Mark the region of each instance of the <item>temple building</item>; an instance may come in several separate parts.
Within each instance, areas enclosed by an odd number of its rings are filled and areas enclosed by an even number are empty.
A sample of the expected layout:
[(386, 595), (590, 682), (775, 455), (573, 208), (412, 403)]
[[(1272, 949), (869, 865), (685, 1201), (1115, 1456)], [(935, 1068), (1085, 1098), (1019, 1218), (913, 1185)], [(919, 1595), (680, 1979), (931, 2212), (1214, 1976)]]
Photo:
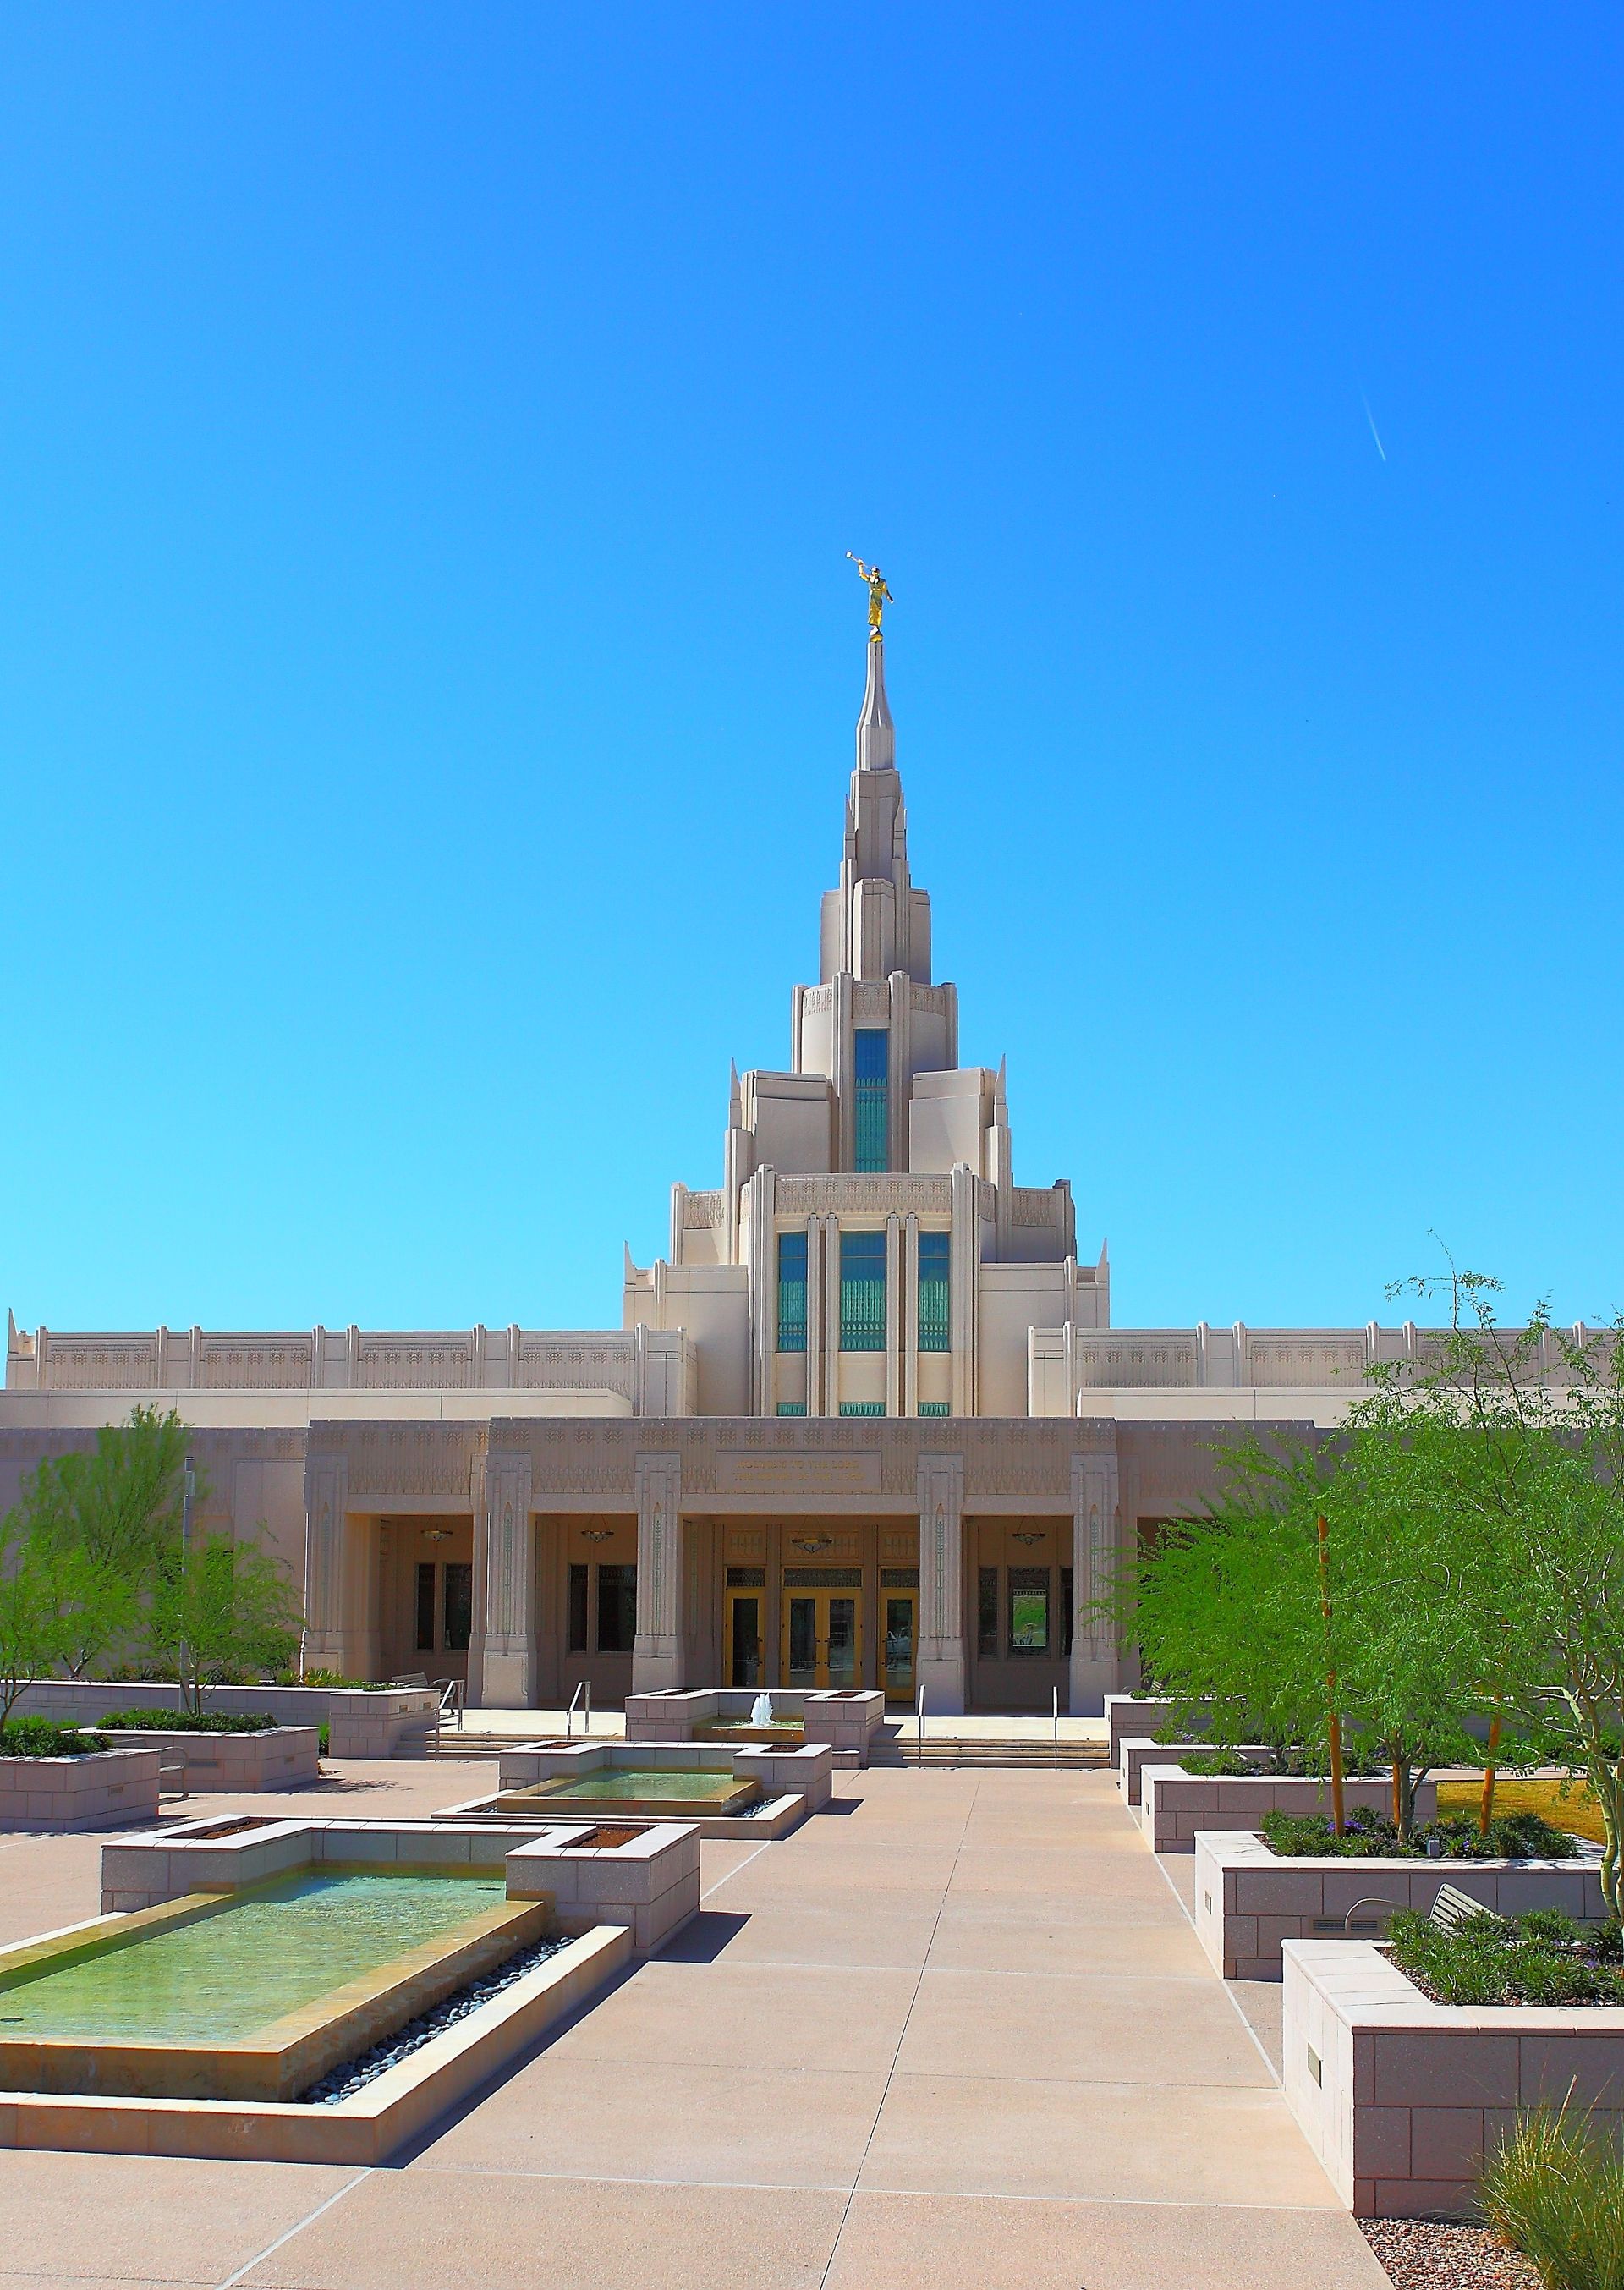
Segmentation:
[(376, 1677), (416, 1672), (462, 1680), (472, 1704), (556, 1707), (587, 1679), (598, 1703), (663, 1685), (872, 1685), (941, 1714), (975, 1708), (1093, 1712), (1124, 1677), (1122, 1655), (1087, 1610), (1116, 1549), (1204, 1504), (1223, 1425), (1333, 1424), (1357, 1394), (1368, 1362), (1415, 1355), (1416, 1329), (1113, 1329), (1105, 1248), (1080, 1259), (1070, 1186), (1016, 1183), (1004, 1069), (960, 1065), (958, 991), (934, 978), (930, 896), (913, 881), (879, 628), (870, 637), (836, 885), (822, 895), (819, 982), (792, 987), (788, 1069), (732, 1073), (719, 1186), (673, 1185), (668, 1256), (644, 1268), (627, 1259), (620, 1331), (172, 1331), (10, 1333), (0, 1413), (0, 1508), (44, 1453), (83, 1444), (139, 1402), (181, 1412), (211, 1487), (203, 1523), (264, 1533), (304, 1584), (307, 1663)]

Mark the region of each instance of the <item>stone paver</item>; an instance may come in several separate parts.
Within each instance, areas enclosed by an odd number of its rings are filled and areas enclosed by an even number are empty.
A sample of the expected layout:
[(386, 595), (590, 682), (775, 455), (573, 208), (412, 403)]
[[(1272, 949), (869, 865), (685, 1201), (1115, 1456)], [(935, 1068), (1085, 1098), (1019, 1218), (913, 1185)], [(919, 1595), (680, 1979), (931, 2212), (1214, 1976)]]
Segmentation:
[[(840, 1806), (776, 1845), (705, 1844), (698, 1923), (418, 2149), (381, 2171), (0, 2152), (0, 2290), (39, 2283), (290, 2290), (1162, 2290), (1174, 2278), (1212, 2290), (1381, 2290), (1385, 2278), (1292, 2124), (1265, 2056), (1202, 1955), (1182, 1905), (1103, 1774), (881, 1769), (837, 1776)], [(0, 1841), (0, 1938), (74, 1920), (95, 1910), (96, 1839)], [(196, 1798), (185, 1808), (419, 1814), (475, 1793), (484, 1768), (399, 1765), (347, 1767), (335, 1786), (276, 1798)]]

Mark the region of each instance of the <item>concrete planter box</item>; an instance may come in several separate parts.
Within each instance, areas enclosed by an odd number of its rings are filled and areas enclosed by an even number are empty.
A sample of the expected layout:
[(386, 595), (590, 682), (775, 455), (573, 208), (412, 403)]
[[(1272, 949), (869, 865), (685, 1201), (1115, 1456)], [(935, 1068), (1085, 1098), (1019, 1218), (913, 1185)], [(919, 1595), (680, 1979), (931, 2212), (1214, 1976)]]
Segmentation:
[(155, 1727), (119, 1729), (109, 1737), (117, 1744), (159, 1750), (167, 1760), (177, 1755), (183, 1759), (187, 1790), (254, 1792), (298, 1789), (316, 1782), (319, 1779), (318, 1728), (285, 1726), (257, 1733), (209, 1733)]
[(0, 1830), (43, 1833), (132, 1825), (156, 1818), (159, 1802), (159, 1753), (156, 1748), (120, 1748), (78, 1757), (48, 1758), (0, 1757)]
[(1432, 2004), (1372, 1942), (1287, 1941), (1284, 1943), (1284, 2085), (1288, 2105), (1344, 2202), (1360, 2216), (1469, 2215), (1484, 2154), (1510, 2128), (1516, 2110), (1567, 2099), (1603, 2133), (1616, 2138), (1624, 2127), (1624, 2010), (1607, 2007), (1454, 2006)]
[(558, 1930), (580, 1933), (608, 1923), (629, 1928), (637, 1954), (651, 1954), (697, 1914), (700, 1902), (700, 1830), (690, 1824), (671, 1822), (651, 1826), (618, 1843), (599, 1845), (596, 1839), (613, 1831), (606, 1822), (599, 1830), (548, 1831), (506, 1854), (508, 1898), (545, 1897), (552, 1902)]
[[(1121, 1785), (1121, 1746), (1127, 1738), (1148, 1739), (1167, 1724), (1180, 1705), (1165, 1699), (1109, 1693), (1104, 1697), (1103, 1708), (1108, 1727), (1108, 1761)], [(1130, 1793), (1128, 1802), (1136, 1805), (1137, 1797)]]
[[(1142, 1766), (1140, 1818), (1155, 1852), (1193, 1852), (1198, 1830), (1234, 1830), (1253, 1827), (1268, 1811), (1308, 1814), (1330, 1810), (1330, 1780), (1284, 1776), (1208, 1777), (1189, 1774), (1178, 1765), (1146, 1763)], [(1384, 1777), (1345, 1782), (1345, 1806), (1383, 1813), (1390, 1804), (1390, 1784)], [(1436, 1782), (1426, 1780), (1414, 1790), (1414, 1810), (1417, 1822), (1430, 1822), (1436, 1814)]]
[[(1195, 1744), (1171, 1744), (1128, 1737), (1121, 1743), (1121, 1761), (1116, 1770), (1116, 1778), (1129, 1806), (1138, 1814), (1142, 1806), (1143, 1769), (1147, 1764), (1176, 1765)], [(1267, 1744), (1236, 1744), (1238, 1754), (1268, 1760), (1274, 1754)]]
[(408, 1745), (420, 1751), (432, 1740), (438, 1724), (439, 1695), (432, 1687), (405, 1687), (371, 1692), (357, 1688), (325, 1689), (331, 1758), (388, 1759), (400, 1753)]
[[(1197, 1934), (1213, 1966), (1227, 1979), (1281, 1980), (1283, 1947), (1287, 1941), (1369, 1937), (1344, 1930), (1350, 1910), (1373, 1897), (1426, 1915), (1442, 1886), (1447, 1882), (1496, 1913), (1511, 1917), (1539, 1909), (1556, 1909), (1585, 1922), (1604, 1918), (1597, 1854), (1563, 1862), (1276, 1857), (1254, 1833), (1203, 1830), (1196, 1838), (1195, 1918)], [(1378, 1931), (1391, 1910), (1370, 1906), (1360, 1912)]]

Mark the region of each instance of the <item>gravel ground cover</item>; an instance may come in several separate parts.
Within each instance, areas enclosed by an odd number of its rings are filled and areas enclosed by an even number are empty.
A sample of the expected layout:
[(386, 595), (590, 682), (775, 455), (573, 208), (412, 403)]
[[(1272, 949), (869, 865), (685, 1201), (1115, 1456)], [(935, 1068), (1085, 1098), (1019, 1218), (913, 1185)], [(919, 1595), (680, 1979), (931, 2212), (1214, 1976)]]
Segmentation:
[(1396, 2290), (1540, 2290), (1540, 2277), (1532, 2264), (1482, 2228), (1460, 2222), (1410, 2220), (1362, 2220), (1357, 2222)]
[(552, 1938), (517, 1951), (495, 1970), (463, 1988), (436, 2008), (406, 2022), (396, 2034), (335, 2069), (301, 2095), (301, 2103), (328, 2106), (354, 2095), (380, 2073), (400, 2062), (570, 1944), (565, 1938)]

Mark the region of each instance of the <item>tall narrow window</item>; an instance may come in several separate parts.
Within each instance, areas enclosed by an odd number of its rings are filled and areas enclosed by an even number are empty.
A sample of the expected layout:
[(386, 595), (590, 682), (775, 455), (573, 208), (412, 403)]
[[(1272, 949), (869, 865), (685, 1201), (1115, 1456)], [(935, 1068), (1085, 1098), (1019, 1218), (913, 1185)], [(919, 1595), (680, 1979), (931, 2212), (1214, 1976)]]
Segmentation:
[(470, 1562), (447, 1561), (444, 1572), (444, 1645), (446, 1652), (465, 1652), (470, 1644), (472, 1612), (472, 1566)]
[(807, 1235), (804, 1232), (783, 1232), (778, 1236), (778, 1268), (777, 1349), (781, 1352), (804, 1353), (806, 1349), (807, 1325)]
[(945, 1233), (921, 1233), (918, 1241), (918, 1349), (923, 1352), (948, 1352), (950, 1349), (950, 1236)]
[(1073, 1611), (1075, 1586), (1074, 1569), (1067, 1567), (1060, 1569), (1061, 1634), (1060, 1652), (1068, 1660), (1071, 1655), (1074, 1641), (1074, 1615)]
[(598, 1568), (597, 1649), (600, 1653), (632, 1653), (634, 1646), (636, 1629), (636, 1568), (634, 1563), (601, 1564)]
[(843, 1351), (884, 1351), (885, 1345), (886, 1301), (885, 1298), (886, 1236), (882, 1232), (842, 1232), (840, 1241), (841, 1331), (839, 1346)]
[(1050, 1651), (1050, 1575), (1048, 1568), (1011, 1566), (1008, 1570), (1008, 1651), (1012, 1656), (1046, 1655)]
[(855, 1074), (855, 1169), (860, 1173), (883, 1173), (888, 1168), (888, 1036), (886, 1029), (856, 1029), (854, 1035)]
[(432, 1562), (419, 1562), (416, 1570), (415, 1645), (418, 1651), (434, 1651), (435, 1645), (436, 1567)]
[(982, 1660), (996, 1660), (999, 1655), (999, 1569), (982, 1565), (978, 1571), (978, 1655)]
[(568, 1652), (583, 1654), (588, 1649), (588, 1569), (586, 1564), (571, 1563), (568, 1569)]

